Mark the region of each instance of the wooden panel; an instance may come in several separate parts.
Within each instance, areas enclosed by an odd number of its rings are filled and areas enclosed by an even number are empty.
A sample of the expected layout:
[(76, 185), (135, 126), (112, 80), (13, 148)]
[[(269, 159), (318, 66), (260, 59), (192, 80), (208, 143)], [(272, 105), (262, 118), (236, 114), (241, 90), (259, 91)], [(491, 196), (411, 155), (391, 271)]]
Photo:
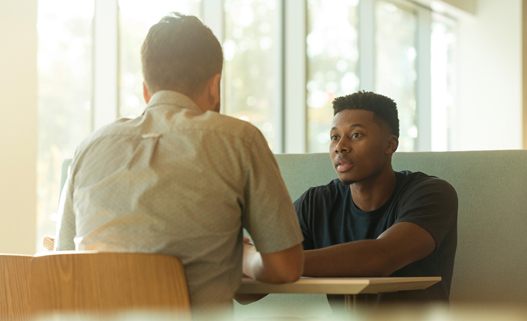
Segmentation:
[(279, 284), (269, 284), (256, 281), (252, 279), (244, 278), (240, 287), (237, 293), (246, 294), (286, 293), (305, 293), (348, 294), (352, 295), (356, 294), (371, 293), (391, 292), (407, 290), (418, 290), (425, 289), (438, 282), (441, 281), (441, 277), (381, 277), (377, 278), (357, 277), (336, 277), (332, 278), (324, 277), (316, 277), (312, 278), (302, 278), (293, 283)]
[(32, 257), (23, 255), (14, 255), (0, 254), (0, 320), (28, 320), (30, 313), (30, 303), (29, 280), (30, 262)]
[(522, 126), (522, 141), (523, 149), (527, 149), (527, 5), (526, 0), (523, 0), (522, 3), (522, 113), (523, 117)]
[(176, 257), (166, 255), (139, 253), (83, 252), (55, 252), (53, 253), (34, 257), (31, 263), (31, 303), (32, 309), (35, 313), (58, 311), (80, 311), (98, 313), (105, 313), (112, 310), (129, 309), (166, 309), (188, 316), (190, 306), (187, 282), (183, 265)]
[(380, 293), (393, 292), (415, 290), (420, 290), (425, 289), (441, 281), (441, 277), (417, 277), (413, 278), (400, 278), (400, 280), (396, 280), (399, 278), (388, 278), (392, 280), (383, 281), (383, 278), (373, 279), (368, 286), (360, 293), (375, 294)]

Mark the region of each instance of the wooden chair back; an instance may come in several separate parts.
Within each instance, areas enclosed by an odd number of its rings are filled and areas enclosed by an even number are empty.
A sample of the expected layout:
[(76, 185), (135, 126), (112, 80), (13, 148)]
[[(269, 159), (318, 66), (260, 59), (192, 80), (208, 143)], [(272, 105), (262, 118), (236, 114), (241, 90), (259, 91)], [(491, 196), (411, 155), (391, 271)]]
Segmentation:
[(168, 311), (176, 313), (181, 316), (190, 316), (190, 304), (188, 288), (184, 267), (178, 258), (166, 255), (143, 253), (87, 252), (63, 251), (34, 256), (31, 262), (31, 307), (33, 313), (89, 313), (102, 314), (120, 310), (131, 309)]
[(32, 256), (22, 255), (0, 254), (0, 320), (28, 320), (30, 316), (30, 290), (29, 286), (30, 272), (30, 264)]

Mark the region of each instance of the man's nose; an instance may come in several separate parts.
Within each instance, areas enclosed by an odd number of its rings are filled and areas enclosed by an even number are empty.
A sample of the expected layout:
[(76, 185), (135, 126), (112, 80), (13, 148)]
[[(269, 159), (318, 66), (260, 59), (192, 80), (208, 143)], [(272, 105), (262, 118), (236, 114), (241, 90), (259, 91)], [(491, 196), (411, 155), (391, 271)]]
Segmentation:
[(350, 146), (348, 141), (344, 138), (341, 138), (335, 147), (335, 151), (336, 153), (349, 152), (350, 150)]

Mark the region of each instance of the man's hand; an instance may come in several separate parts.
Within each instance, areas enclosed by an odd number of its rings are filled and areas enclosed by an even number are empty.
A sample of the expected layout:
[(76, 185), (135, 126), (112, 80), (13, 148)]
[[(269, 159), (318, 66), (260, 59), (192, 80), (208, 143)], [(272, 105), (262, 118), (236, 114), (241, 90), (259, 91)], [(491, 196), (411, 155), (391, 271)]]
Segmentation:
[[(251, 252), (255, 249), (249, 238), (244, 236), (244, 255), (243, 253), (244, 260), (246, 256), (251, 255), (250, 251)], [(247, 278), (251, 278), (245, 273), (245, 269), (243, 269), (242, 273), (243, 271), (242, 277)]]
[(298, 244), (288, 249), (282, 251), (270, 253), (259, 253), (256, 249), (250, 242), (248, 238), (244, 238), (243, 271), (244, 275), (262, 282), (279, 284), (284, 283), (293, 282), (299, 279), (302, 274), (303, 264), (303, 252), (302, 245)]

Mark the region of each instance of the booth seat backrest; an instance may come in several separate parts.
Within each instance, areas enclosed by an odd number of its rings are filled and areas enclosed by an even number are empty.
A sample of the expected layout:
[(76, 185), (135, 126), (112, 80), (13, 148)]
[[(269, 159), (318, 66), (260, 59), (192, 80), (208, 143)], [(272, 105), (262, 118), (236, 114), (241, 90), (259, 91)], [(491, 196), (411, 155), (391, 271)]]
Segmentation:
[[(392, 162), (394, 170), (420, 171), (446, 180), (456, 189), (459, 201), (458, 224), (458, 243), (450, 298), (452, 303), (461, 302), (527, 303), (527, 150), (503, 151), (433, 152), (395, 153)], [(284, 180), (293, 201), (310, 187), (327, 184), (331, 180), (337, 177), (328, 154), (279, 154), (275, 155)]]

